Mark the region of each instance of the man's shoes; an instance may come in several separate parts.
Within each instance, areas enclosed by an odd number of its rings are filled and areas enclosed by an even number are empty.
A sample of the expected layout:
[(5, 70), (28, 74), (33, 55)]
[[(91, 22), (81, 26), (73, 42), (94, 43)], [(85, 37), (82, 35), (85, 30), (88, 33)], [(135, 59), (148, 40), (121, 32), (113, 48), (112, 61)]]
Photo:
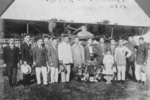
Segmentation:
[(41, 84), (37, 84), (38, 86), (42, 86), (42, 82)]
[(55, 82), (49, 82), (49, 84), (53, 84)]
[(69, 82), (64, 82), (67, 84), (69, 84)]
[(123, 84), (125, 84), (125, 81), (123, 80), (120, 82)]
[(138, 80), (138, 83), (141, 84), (141, 80)]
[(134, 82), (139, 82), (135, 79), (133, 79)]
[(129, 81), (129, 78), (125, 79), (128, 81)]
[(49, 85), (48, 84), (44, 84), (44, 86), (48, 87)]
[(107, 82), (107, 80), (103, 78), (102, 77), (100, 81), (103, 82)]
[(141, 81), (141, 84), (144, 85), (144, 81)]

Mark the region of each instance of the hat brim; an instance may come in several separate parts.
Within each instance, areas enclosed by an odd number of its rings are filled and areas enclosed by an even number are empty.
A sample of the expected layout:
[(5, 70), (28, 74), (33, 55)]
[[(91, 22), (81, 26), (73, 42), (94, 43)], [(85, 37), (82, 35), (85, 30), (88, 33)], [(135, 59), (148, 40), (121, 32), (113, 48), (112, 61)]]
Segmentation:
[(46, 66), (47, 68), (47, 73), (50, 73), (50, 66)]
[(21, 71), (25, 74), (30, 74), (31, 72), (32, 71), (30, 66), (28, 65), (21, 65)]
[(144, 74), (146, 71), (146, 70), (145, 66), (142, 66), (141, 70)]

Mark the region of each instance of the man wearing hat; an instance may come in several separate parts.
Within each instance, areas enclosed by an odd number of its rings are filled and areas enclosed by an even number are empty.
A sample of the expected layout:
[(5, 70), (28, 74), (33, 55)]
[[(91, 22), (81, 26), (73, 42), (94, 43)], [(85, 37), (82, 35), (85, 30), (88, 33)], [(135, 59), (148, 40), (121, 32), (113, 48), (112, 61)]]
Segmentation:
[(141, 67), (145, 67), (147, 64), (148, 54), (148, 50), (147, 46), (144, 42), (144, 38), (142, 37), (140, 37), (139, 40), (139, 46), (137, 48), (136, 56), (136, 60), (135, 75), (138, 82), (144, 84), (144, 83), (146, 80), (146, 72), (143, 72), (142, 70), (143, 68)]
[[(24, 65), (28, 65), (31, 66), (33, 62), (33, 60), (31, 48), (31, 44), (29, 43), (30, 39), (30, 35), (26, 35), (24, 38), (24, 41), (21, 45), (21, 58), (22, 62)], [(23, 74), (23, 83), (25, 86), (29, 86), (30, 84), (31, 76), (30, 72), (29, 74)]]
[(47, 53), (46, 48), (42, 46), (43, 42), (44, 41), (40, 38), (37, 38), (37, 47), (36, 45), (33, 49), (33, 64), (35, 67), (36, 74), (37, 84), (41, 85), (40, 84), (42, 83), (41, 78), (41, 74), (42, 72), (43, 81), (44, 86), (45, 85), (49, 84), (47, 82), (47, 67), (46, 67), (48, 64)]
[(59, 62), (58, 55), (57, 42), (57, 38), (52, 38), (52, 42), (53, 43), (49, 44), (47, 51), (48, 49), (48, 62), (50, 67), (51, 65), (51, 70), (50, 75), (51, 79), (50, 83), (55, 83), (56, 82), (57, 84), (58, 80), (58, 68)]
[(6, 66), (7, 74), (9, 79), (9, 83), (12, 88), (16, 83), (17, 79), (17, 69), (18, 67), (16, 66), (19, 66), (19, 48), (14, 45), (14, 40), (12, 37), (9, 41), (9, 45), (5, 47), (4, 48), (3, 56), (4, 64), (5, 68)]

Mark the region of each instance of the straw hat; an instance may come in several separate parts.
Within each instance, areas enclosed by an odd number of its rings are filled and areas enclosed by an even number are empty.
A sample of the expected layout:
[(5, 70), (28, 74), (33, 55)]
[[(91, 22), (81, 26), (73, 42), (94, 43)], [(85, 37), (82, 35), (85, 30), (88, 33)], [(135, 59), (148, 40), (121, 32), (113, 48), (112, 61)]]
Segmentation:
[(25, 74), (30, 74), (31, 72), (31, 68), (28, 64), (24, 65), (25, 64), (21, 65), (21, 71)]
[(60, 70), (59, 72), (63, 72), (67, 73), (67, 70), (64, 64), (61, 64), (60, 67), (59, 71)]
[(94, 77), (90, 77), (90, 82), (94, 82)]
[(146, 71), (146, 66), (142, 66), (141, 69), (141, 70), (144, 74)]

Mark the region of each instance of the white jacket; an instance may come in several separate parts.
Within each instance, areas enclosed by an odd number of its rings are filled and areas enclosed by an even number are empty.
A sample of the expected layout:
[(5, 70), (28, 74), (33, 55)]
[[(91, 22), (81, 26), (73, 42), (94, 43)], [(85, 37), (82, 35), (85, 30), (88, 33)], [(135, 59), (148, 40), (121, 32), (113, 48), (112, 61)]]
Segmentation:
[(72, 54), (71, 48), (70, 44), (63, 42), (59, 44), (58, 47), (58, 54), (59, 60), (63, 62), (64, 64), (73, 63)]

